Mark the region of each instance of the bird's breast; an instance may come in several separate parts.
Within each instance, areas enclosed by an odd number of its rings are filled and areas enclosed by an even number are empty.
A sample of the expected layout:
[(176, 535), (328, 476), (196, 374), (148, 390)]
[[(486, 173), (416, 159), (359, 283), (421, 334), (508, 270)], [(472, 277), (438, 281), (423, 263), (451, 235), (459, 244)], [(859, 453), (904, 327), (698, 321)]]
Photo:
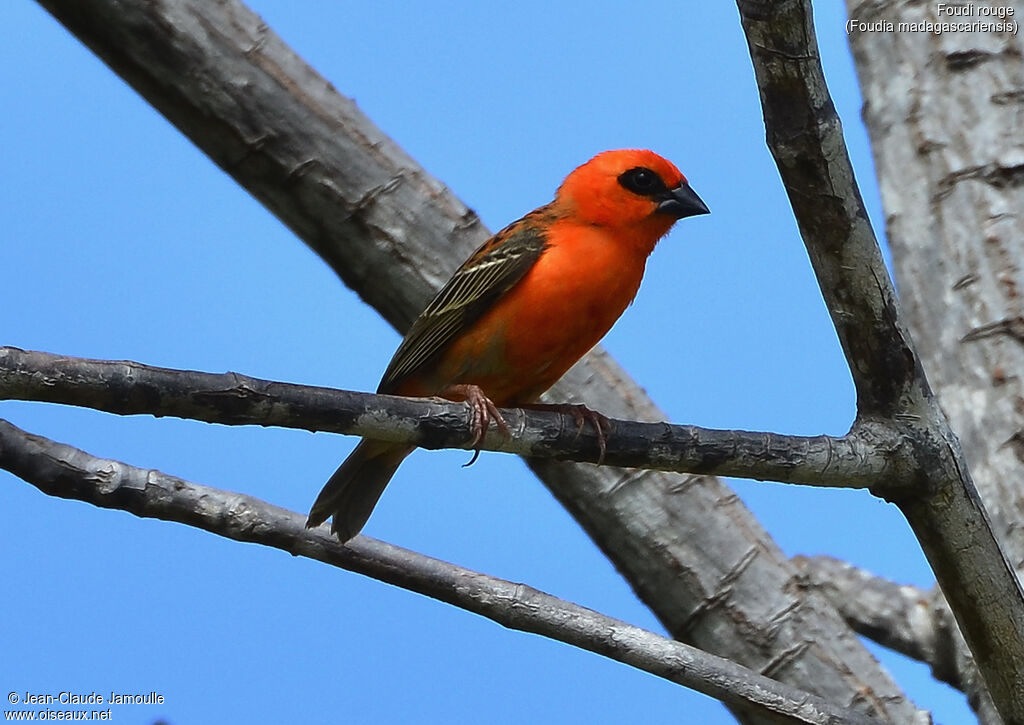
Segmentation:
[(631, 246), (618, 243), (599, 230), (584, 227), (571, 233), (553, 234), (549, 246), (522, 280), (462, 335), (445, 356), (445, 378), (476, 384), (499, 406), (533, 401), (600, 340), (635, 297), (643, 275), (646, 254)]

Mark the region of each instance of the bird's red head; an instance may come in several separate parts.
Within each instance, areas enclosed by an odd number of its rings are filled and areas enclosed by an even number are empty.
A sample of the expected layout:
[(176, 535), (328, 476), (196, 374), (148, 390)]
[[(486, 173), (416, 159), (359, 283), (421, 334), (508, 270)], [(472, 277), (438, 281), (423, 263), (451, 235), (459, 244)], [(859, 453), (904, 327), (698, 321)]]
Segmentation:
[(707, 207), (690, 188), (684, 175), (669, 161), (649, 150), (626, 149), (602, 152), (570, 173), (556, 193), (556, 204), (586, 224), (633, 230), (644, 237), (649, 237), (652, 245), (669, 230), (677, 219), (687, 216), (708, 213)]

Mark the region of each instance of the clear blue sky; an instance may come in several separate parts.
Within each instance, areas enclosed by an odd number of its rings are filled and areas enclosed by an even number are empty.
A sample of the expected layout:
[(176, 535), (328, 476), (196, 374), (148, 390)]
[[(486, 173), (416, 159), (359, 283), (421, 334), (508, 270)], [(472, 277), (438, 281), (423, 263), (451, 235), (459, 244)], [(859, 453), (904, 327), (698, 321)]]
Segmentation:
[[(682, 222), (654, 253), (638, 298), (604, 343), (677, 423), (802, 434), (843, 434), (855, 415), (852, 384), (763, 136), (757, 92), (734, 4), (658, 1), (643, 3), (295, 2), (255, 0), (251, 4), (285, 40), (495, 229), (547, 200), (566, 173), (601, 149), (647, 146), (676, 161), (714, 213)], [(541, 638), (517, 633), (428, 599), (275, 550), (230, 542), (190, 528), (52, 498), (0, 471), (0, 563), (5, 579), (0, 686), (4, 692), (160, 692), (166, 705), (114, 707), (118, 723), (407, 722), (734, 722), (719, 703), (637, 671)], [(0, 343), (76, 356), (106, 358), (363, 390), (373, 390), (399, 338), (290, 233), (33, 2), (12, 0), (0, 4), (4, 194), (0, 195)], [(572, 520), (517, 458), (487, 453), (469, 470), (464, 452), (417, 453), (403, 466), (365, 533), (500, 577), (520, 581), (647, 628), (661, 628)], [(25, 429), (110, 457), (303, 511), (355, 441), (339, 436), (115, 416), (71, 408), (4, 402), (0, 414)], [(898, 510), (866, 494), (739, 481), (735, 487), (787, 553), (834, 554), (897, 581), (930, 587), (933, 577)], [(817, 24), (827, 74), (874, 220), (882, 220), (839, 1), (819, 2)], [(932, 681), (926, 668), (884, 652), (879, 655), (916, 700), (948, 725), (971, 719), (960, 695)]]

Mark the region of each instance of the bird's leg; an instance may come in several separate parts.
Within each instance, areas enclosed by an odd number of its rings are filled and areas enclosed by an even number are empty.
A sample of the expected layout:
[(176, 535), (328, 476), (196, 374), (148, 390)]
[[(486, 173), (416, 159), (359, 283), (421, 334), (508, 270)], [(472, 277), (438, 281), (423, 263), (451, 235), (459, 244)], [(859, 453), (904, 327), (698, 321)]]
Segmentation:
[(479, 457), (481, 443), (492, 420), (499, 430), (506, 436), (510, 435), (510, 428), (495, 405), (478, 386), (470, 384), (459, 384), (451, 386), (440, 392), (441, 397), (454, 400), (464, 400), (471, 408), (471, 423), (472, 437), (466, 447), (475, 449), (474, 456), (466, 466), (470, 465)]
[(577, 426), (576, 436), (578, 438), (586, 422), (590, 422), (597, 436), (599, 448), (599, 456), (596, 464), (601, 465), (605, 457), (607, 437), (611, 430), (611, 424), (608, 418), (602, 414), (582, 404), (553, 404), (533, 403), (519, 406), (524, 409), (555, 412), (571, 415)]

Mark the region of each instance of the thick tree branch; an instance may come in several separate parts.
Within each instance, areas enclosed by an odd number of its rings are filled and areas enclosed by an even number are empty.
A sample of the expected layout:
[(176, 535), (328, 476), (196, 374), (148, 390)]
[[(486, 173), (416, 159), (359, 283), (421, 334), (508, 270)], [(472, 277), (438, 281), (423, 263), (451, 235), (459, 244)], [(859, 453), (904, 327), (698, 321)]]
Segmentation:
[(858, 633), (907, 656), (928, 663), (937, 679), (964, 690), (964, 664), (970, 662), (970, 654), (940, 593), (935, 590), (926, 591), (913, 586), (903, 585), (878, 577), (863, 569), (827, 556), (795, 557), (794, 561), (807, 575), (811, 583), (824, 592)]
[(775, 158), (858, 391), (858, 420), (885, 418), (904, 423), (904, 434), (915, 450), (918, 466), (896, 491), (878, 487), (873, 490), (895, 502), (909, 521), (951, 606), (1000, 713), (1007, 722), (1024, 722), (1024, 593), (997, 542), (956, 440), (931, 392), (914, 349), (857, 188), (836, 112), (828, 93), (817, 52), (809, 0), (768, 3), (737, 0), (762, 98), (768, 144)]
[[(864, 100), (863, 117), (870, 136), (897, 284), (909, 326), (942, 408), (961, 441), (972, 473), (1005, 550), (1019, 577), (1024, 571), (1024, 486), (1024, 450), (1020, 446), (1024, 405), (1024, 337), (1021, 333), (1024, 320), (1024, 209), (1021, 123), (1024, 34), (992, 31), (943, 33), (865, 32), (857, 28), (849, 36)], [(865, 22), (918, 23), (941, 20), (937, 3), (846, 0), (850, 17)], [(995, 5), (1017, 10), (1012, 19), (1020, 23), (1024, 5), (1016, 2)], [(980, 712), (983, 722), (996, 722)]]
[(810, 583), (825, 594), (836, 606), (855, 631), (889, 648), (929, 665), (935, 678), (965, 692), (971, 705), (984, 722), (999, 722), (989, 695), (946, 601), (938, 589), (926, 591), (913, 586), (900, 584), (881, 578), (848, 563), (826, 556), (805, 557), (799, 556), (793, 560), (808, 577)]
[(138, 516), (178, 522), (235, 540), (271, 546), (399, 586), (471, 611), (512, 629), (539, 634), (624, 663), (718, 699), (746, 713), (777, 718), (786, 723), (866, 724), (879, 722), (783, 684), (724, 659), (520, 584), (498, 579), (363, 536), (343, 546), (323, 527), (307, 531), (303, 516), (247, 496), (191, 483), (162, 473), (96, 457), (78, 449), (27, 433), (0, 419), (0, 466), (50, 495), (85, 501), (100, 507), (128, 511)]
[[(231, 425), (265, 425), (363, 436), (413, 444), (430, 449), (462, 447), (471, 436), (467, 406), (439, 400), (411, 399), (268, 381), (234, 373), (214, 374), (154, 367), (128, 361), (87, 360), (0, 346), (0, 398), (70, 404), (123, 415), (144, 414), (167, 416)], [(910, 463), (902, 458), (902, 441), (879, 428), (859, 430), (845, 438), (788, 436), (769, 433), (717, 430), (663, 423), (646, 423), (613, 419), (604, 464), (612, 466), (646, 468), (695, 474), (714, 474), (821, 486), (868, 487)], [(509, 409), (503, 413), (515, 433), (509, 438), (492, 429), (481, 447), (536, 458), (595, 462), (599, 454), (596, 437), (589, 425), (580, 430), (570, 415)]]
[[(1024, 508), (1024, 457), (1021, 453), (1021, 413), (1024, 409), (1024, 347), (1021, 334), (1024, 280), (1024, 200), (1020, 134), (1024, 37), (1018, 32), (967, 32), (945, 33), (862, 32), (858, 29), (849, 34), (864, 102), (863, 117), (870, 136), (897, 282), (909, 327), (943, 409), (960, 438), (973, 475), (1002, 544), (1019, 575), (1024, 571), (1024, 533), (1020, 513)], [(916, 23), (941, 20), (937, 3), (846, 0), (850, 18), (869, 22)], [(983, 697), (976, 700), (968, 677), (967, 691), (982, 723), (1002, 722), (987, 711)], [(1019, 24), (1024, 6), (1017, 2), (1005, 4)], [(930, 650), (929, 628), (920, 628), (921, 649)], [(903, 629), (898, 618), (889, 628)]]
[[(294, 53), (250, 11), (235, 0), (211, 3), (200, 0), (39, 0), (41, 4), (317, 252), (368, 302), (400, 329), (405, 329), (436, 289), (488, 234), (474, 215)], [(791, 585), (798, 572), (732, 491), (712, 476), (682, 478), (672, 474), (538, 460), (530, 464), (674, 636), (837, 702), (903, 722), (922, 717), (821, 596)], [(595, 350), (554, 387), (554, 401), (584, 402), (616, 418), (662, 421), (665, 417), (639, 387), (603, 351)], [(311, 497), (321, 482), (310, 482)]]
[(738, 1), (761, 95), (768, 145), (777, 163), (798, 224), (856, 386), (858, 415), (888, 418), (914, 407), (928, 392), (920, 387), (926, 383), (898, 310), (898, 304), (850, 165), (840, 122), (827, 89), (821, 68), (811, 18), (810, 2), (795, 0), (773, 3)]

